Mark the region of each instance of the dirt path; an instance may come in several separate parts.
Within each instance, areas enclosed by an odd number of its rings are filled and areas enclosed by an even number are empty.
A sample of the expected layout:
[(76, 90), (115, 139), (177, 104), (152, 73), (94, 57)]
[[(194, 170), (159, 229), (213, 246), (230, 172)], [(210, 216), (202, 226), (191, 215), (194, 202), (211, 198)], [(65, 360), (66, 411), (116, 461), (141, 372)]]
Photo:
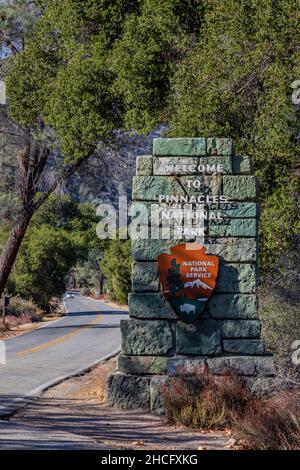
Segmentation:
[(140, 410), (123, 410), (108, 408), (103, 403), (105, 391), (105, 382), (107, 374), (114, 366), (113, 360), (94, 369), (89, 373), (83, 376), (67, 380), (45, 392), (41, 399), (33, 402), (6, 421), (0, 421), (0, 449), (132, 449), (158, 450), (211, 449), (225, 449), (230, 441), (230, 436), (225, 433), (205, 433), (189, 431), (183, 428), (167, 426), (164, 420)]

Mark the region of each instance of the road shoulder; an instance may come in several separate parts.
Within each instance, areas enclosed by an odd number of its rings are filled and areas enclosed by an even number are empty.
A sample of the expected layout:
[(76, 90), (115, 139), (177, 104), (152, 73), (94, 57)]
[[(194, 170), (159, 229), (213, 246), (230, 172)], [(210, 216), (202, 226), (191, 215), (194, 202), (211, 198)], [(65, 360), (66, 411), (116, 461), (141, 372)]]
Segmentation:
[(193, 431), (181, 427), (167, 426), (165, 420), (143, 411), (143, 420), (140, 419), (141, 410), (122, 410), (110, 408), (105, 406), (107, 376), (115, 366), (115, 359), (111, 359), (102, 363), (84, 375), (66, 380), (44, 392), (40, 399), (33, 401), (6, 421), (0, 421), (0, 449), (83, 449), (118, 449), (169, 450), (226, 449), (231, 436), (224, 432), (205, 433)]

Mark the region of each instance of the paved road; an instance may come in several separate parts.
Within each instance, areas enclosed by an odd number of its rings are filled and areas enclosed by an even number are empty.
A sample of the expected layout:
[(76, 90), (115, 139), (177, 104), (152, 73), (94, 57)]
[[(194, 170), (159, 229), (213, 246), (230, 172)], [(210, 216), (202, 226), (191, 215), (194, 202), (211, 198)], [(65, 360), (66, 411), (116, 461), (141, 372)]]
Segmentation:
[(127, 317), (127, 312), (110, 307), (101, 302), (88, 299), (78, 295), (67, 301), (68, 315), (21, 336), (6, 340), (6, 365), (0, 365), (0, 415), (6, 414), (10, 409), (14, 409), (27, 396), (38, 396), (46, 384), (55, 383), (58, 379), (74, 373), (85, 368), (113, 353), (120, 348), (120, 320)]

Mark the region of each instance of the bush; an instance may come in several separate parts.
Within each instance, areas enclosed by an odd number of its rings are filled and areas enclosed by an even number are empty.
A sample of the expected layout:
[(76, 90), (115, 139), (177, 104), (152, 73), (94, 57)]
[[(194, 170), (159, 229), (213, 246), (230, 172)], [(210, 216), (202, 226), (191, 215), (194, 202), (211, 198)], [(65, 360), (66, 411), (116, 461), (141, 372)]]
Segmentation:
[(239, 440), (243, 448), (259, 450), (283, 450), (300, 449), (300, 391), (280, 392), (276, 396), (263, 398), (250, 393), (245, 380), (232, 374), (222, 377), (213, 377), (207, 370), (203, 372), (195, 371), (193, 375), (187, 377), (182, 373), (171, 381), (171, 385), (162, 387), (163, 402), (167, 420), (173, 424), (182, 424), (188, 427), (206, 429), (219, 429), (230, 428)]
[(259, 292), (260, 317), (262, 321), (262, 338), (268, 349), (274, 356), (277, 373), (286, 380), (291, 380), (300, 383), (300, 368), (292, 362), (292, 352), (291, 347), (293, 342), (299, 339), (300, 323), (300, 273), (298, 263), (300, 262), (299, 255), (287, 253), (283, 260), (271, 274), (264, 276)]
[(171, 387), (163, 388), (163, 398), (165, 411), (168, 421), (174, 424), (179, 423), (189, 427), (206, 429), (223, 428), (230, 425), (233, 414), (241, 415), (245, 410), (248, 405), (253, 399), (252, 395), (247, 390), (243, 380), (239, 376), (229, 375), (217, 380), (207, 371), (201, 373), (196, 373), (188, 378), (181, 374), (173, 381)]
[(267, 400), (256, 400), (254, 406), (248, 407), (245, 415), (243, 419), (235, 419), (233, 427), (237, 435), (243, 442), (244, 448), (256, 450), (299, 450), (300, 444), (300, 396), (299, 392), (281, 392), (280, 394)]
[(33, 319), (37, 319), (42, 313), (42, 311), (33, 301), (24, 299), (17, 296), (18, 297), (13, 297), (10, 302), (10, 304), (7, 310), (7, 313), (14, 316), (18, 317), (24, 315), (29, 317)]

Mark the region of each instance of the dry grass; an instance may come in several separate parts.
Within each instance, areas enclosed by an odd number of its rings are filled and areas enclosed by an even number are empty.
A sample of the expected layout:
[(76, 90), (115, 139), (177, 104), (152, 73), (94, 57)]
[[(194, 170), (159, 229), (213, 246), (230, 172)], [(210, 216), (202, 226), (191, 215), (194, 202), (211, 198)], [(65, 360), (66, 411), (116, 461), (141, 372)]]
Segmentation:
[(172, 381), (170, 385), (162, 389), (165, 412), (168, 421), (173, 424), (182, 424), (188, 427), (206, 430), (227, 428), (233, 431), (245, 449), (278, 450), (300, 449), (300, 394), (299, 390), (281, 392), (272, 397), (259, 397), (251, 394), (245, 381), (239, 377), (231, 374), (223, 378), (216, 378), (206, 371), (201, 373), (195, 372), (193, 376), (185, 377), (182, 373)]
[(233, 412), (240, 415), (244, 412), (249, 402), (253, 399), (252, 395), (248, 392), (242, 379), (239, 376), (229, 375), (217, 380), (207, 370), (201, 373), (196, 371), (193, 375), (186, 378), (182, 372), (174, 380), (171, 386), (162, 388), (163, 398), (165, 411), (168, 421), (174, 424), (178, 423), (192, 428), (211, 429), (223, 429), (230, 425)]
[(18, 296), (12, 298), (9, 306), (7, 309), (8, 314), (15, 317), (16, 321), (21, 318), (25, 317), (33, 322), (38, 321), (40, 318), (43, 312), (35, 303), (30, 300), (23, 299)]
[(256, 400), (253, 407), (248, 407), (244, 417), (242, 419), (238, 417), (234, 419), (233, 426), (234, 431), (241, 441), (245, 449), (260, 450), (299, 450), (300, 446), (300, 392), (281, 392), (276, 396), (266, 400)]
[(2, 316), (0, 322), (0, 330), (1, 336), (5, 337), (9, 336), (10, 331), (22, 331), (24, 325), (24, 331), (27, 325), (35, 324), (42, 320), (43, 311), (36, 305), (30, 300), (26, 300), (16, 296), (11, 299), (10, 304), (6, 311), (5, 324), (3, 322)]
[(78, 383), (76, 388), (72, 394), (72, 398), (81, 399), (96, 399), (102, 403), (106, 402), (107, 396), (107, 380), (109, 375), (113, 372), (116, 367), (116, 359), (112, 358), (93, 369), (88, 375), (89, 376), (84, 376), (84, 380)]

